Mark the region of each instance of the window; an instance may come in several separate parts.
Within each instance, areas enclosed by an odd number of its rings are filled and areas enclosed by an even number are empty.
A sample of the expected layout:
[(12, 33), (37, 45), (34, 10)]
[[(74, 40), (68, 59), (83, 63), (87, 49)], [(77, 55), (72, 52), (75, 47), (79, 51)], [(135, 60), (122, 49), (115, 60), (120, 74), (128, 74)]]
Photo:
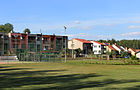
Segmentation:
[(99, 49), (101, 47), (99, 44)]
[(96, 51), (98, 50), (94, 50), (94, 53), (98, 52)]
[(95, 45), (94, 48), (97, 48), (97, 45)]

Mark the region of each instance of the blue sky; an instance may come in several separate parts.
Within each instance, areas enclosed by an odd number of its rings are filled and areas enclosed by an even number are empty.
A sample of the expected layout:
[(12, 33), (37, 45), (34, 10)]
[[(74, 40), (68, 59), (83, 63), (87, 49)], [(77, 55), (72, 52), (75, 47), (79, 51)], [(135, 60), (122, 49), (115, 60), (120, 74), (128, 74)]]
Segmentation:
[(64, 30), (63, 26), (65, 25), (67, 28), (67, 34), (69, 37), (69, 39), (74, 38), (80, 38), (93, 40), (104, 39), (109, 39), (113, 38), (118, 40), (125, 39), (140, 39), (140, 4), (140, 0), (0, 0), (1, 1), (0, 10), (0, 24), (10, 23), (14, 25), (14, 30), (18, 32), (24, 32), (22, 31), (26, 28), (30, 28), (32, 33), (40, 33), (40, 28), (43, 34), (49, 34), (64, 35)]

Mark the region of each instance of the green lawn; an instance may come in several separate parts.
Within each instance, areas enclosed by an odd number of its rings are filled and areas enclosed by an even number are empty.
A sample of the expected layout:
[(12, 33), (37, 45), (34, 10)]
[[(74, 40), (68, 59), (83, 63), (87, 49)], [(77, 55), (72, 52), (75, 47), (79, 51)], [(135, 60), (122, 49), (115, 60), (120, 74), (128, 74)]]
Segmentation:
[(20, 63), (18, 64), (6, 64), (0, 65), (0, 90), (5, 89), (31, 89), (43, 89), (47, 90), (51, 89), (64, 90), (85, 89), (89, 90), (94, 89), (103, 89), (107, 90), (112, 89), (140, 89), (140, 66), (138, 65), (106, 65), (86, 64), (82, 64), (66, 63), (68, 64), (62, 63)]

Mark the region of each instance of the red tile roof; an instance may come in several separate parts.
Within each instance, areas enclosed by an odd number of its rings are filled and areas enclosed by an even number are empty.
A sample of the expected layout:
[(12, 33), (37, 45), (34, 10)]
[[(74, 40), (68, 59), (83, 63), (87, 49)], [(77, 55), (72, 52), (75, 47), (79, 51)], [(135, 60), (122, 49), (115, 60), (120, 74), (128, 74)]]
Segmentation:
[(137, 49), (134, 51), (139, 52), (140, 52), (140, 49)]
[(91, 41), (102, 45), (106, 45), (105, 44), (95, 41)]
[(110, 45), (111, 46), (107, 46), (112, 50), (118, 51)]
[(122, 51), (124, 51), (119, 45), (115, 44), (113, 44), (117, 47)]
[(89, 41), (84, 39), (80, 39), (76, 38), (74, 39), (84, 43), (92, 43)]

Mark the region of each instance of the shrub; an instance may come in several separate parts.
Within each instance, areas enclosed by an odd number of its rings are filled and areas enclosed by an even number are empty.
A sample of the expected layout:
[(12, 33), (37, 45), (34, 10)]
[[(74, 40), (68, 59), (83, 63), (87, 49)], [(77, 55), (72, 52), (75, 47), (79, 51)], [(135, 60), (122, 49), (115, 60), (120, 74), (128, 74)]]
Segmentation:
[(137, 60), (136, 56), (131, 56), (132, 61), (133, 60)]

